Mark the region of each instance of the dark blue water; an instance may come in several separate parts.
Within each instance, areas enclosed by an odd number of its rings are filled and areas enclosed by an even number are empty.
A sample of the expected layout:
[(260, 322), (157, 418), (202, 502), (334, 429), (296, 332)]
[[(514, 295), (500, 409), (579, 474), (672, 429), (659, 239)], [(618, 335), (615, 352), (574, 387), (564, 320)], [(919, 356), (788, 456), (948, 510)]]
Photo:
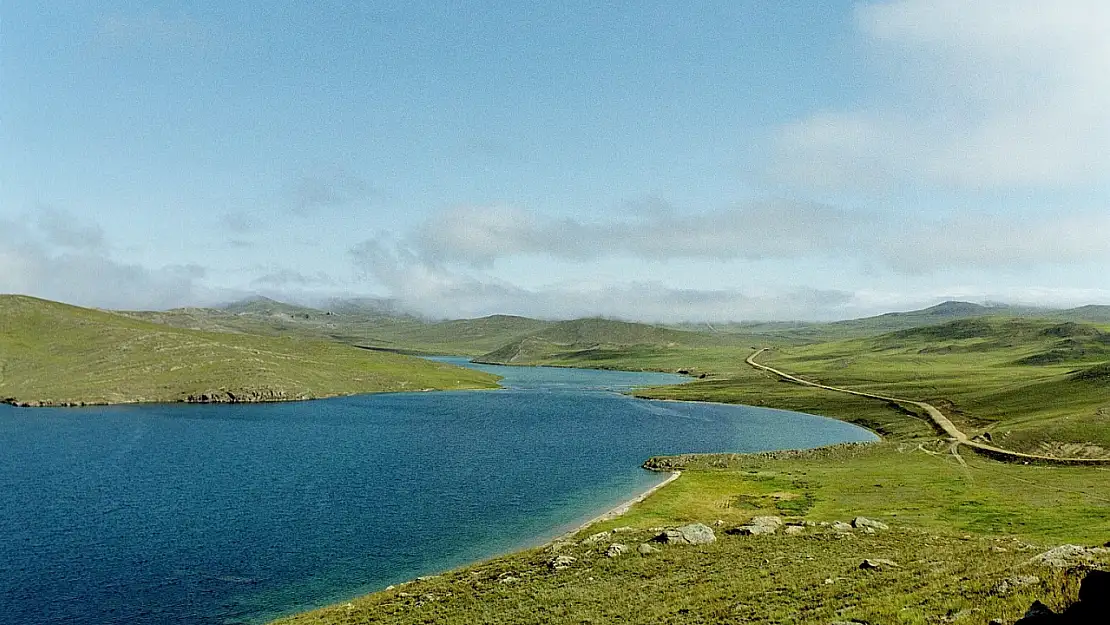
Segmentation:
[(376, 395), (300, 403), (249, 405), (170, 405), (68, 409), (17, 409), (0, 405), (0, 619), (7, 623), (247, 624), (360, 594), (399, 581), (532, 544), (582, 522), (663, 479), (638, 467), (649, 456), (662, 453), (765, 450), (874, 439), (870, 432), (830, 419), (758, 408), (632, 400), (611, 390), (677, 381), (676, 376), (576, 370), (481, 367), (505, 376), (510, 390)]

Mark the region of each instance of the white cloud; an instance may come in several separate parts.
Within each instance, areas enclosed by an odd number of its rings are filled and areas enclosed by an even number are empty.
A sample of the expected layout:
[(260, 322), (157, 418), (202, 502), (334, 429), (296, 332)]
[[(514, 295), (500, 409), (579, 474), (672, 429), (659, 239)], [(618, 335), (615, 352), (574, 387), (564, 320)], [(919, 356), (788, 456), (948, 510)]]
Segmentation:
[(881, 102), (855, 110), (824, 111), (778, 129), (772, 173), (782, 181), (820, 189), (862, 189), (923, 183), (958, 188), (1064, 187), (1105, 182), (1110, 158), (1110, 39), (1105, 34), (1110, 24), (1110, 5), (1100, 0), (902, 0), (860, 6), (856, 14), (859, 26), (892, 70), (892, 83)]
[(0, 292), (25, 294), (86, 306), (125, 309), (150, 308), (159, 309), (177, 306), (212, 304), (226, 299), (230, 293), (207, 288), (202, 283), (207, 271), (198, 265), (174, 265), (155, 269), (119, 262), (112, 258), (99, 225), (83, 222), (68, 213), (54, 209), (41, 209), (37, 214), (20, 222), (0, 220)]
[(411, 237), (412, 252), (429, 262), (455, 262), (486, 268), (499, 258), (530, 255), (582, 262), (616, 255), (655, 261), (683, 258), (712, 260), (786, 258), (848, 250), (856, 246), (857, 233), (874, 219), (870, 215), (841, 211), (817, 203), (768, 201), (737, 206), (729, 209), (693, 214), (681, 214), (661, 205), (623, 219), (590, 222), (567, 219), (552, 219), (515, 207), (457, 207), (440, 212), (424, 223)]
[(616, 285), (562, 285), (525, 289), (487, 275), (476, 275), (425, 261), (404, 248), (383, 240), (369, 240), (352, 249), (353, 259), (367, 274), (390, 290), (390, 295), (407, 309), (434, 318), (474, 317), (500, 313), (560, 319), (599, 315), (656, 322), (813, 318), (838, 318), (850, 311), (852, 296), (845, 292), (828, 289), (793, 288), (746, 293), (727, 291), (681, 289), (655, 282), (632, 282)]

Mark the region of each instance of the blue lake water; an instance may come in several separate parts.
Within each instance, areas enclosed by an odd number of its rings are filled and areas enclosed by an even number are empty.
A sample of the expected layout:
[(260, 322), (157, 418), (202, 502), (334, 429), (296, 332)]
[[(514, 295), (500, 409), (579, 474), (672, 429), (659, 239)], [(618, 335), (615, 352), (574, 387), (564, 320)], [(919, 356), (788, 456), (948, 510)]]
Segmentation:
[(541, 542), (573, 527), (664, 479), (638, 467), (649, 456), (668, 453), (771, 450), (875, 439), (869, 431), (822, 417), (751, 407), (639, 401), (614, 392), (642, 385), (679, 382), (678, 376), (582, 370), (480, 366), (505, 377), (506, 390), (372, 395), (299, 403), (244, 405), (156, 405), (58, 409), (0, 409), (0, 617), (5, 623), (50, 624), (249, 624), (375, 590), (392, 583)]

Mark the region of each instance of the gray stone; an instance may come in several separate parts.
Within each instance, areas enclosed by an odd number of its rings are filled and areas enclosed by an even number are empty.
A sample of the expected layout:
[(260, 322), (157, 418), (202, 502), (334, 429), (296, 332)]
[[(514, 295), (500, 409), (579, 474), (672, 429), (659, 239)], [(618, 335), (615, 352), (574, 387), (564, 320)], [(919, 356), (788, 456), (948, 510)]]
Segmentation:
[(1056, 568), (1068, 568), (1078, 565), (1093, 564), (1096, 556), (1110, 553), (1110, 549), (1099, 547), (1085, 547), (1077, 545), (1067, 544), (1055, 548), (1033, 557), (1029, 562), (1045, 565)]
[(695, 523), (680, 527), (666, 530), (657, 536), (654, 540), (667, 544), (683, 544), (696, 545), (712, 543), (716, 541), (716, 536), (711, 528), (701, 523)]
[(606, 556), (610, 558), (615, 558), (620, 556), (628, 552), (629, 548), (627, 545), (618, 543), (612, 543), (608, 548), (606, 552)]
[(886, 568), (897, 568), (900, 566), (892, 561), (887, 559), (877, 558), (865, 559), (858, 568), (867, 570), (872, 569), (870, 570)]
[(832, 529), (837, 532), (851, 532), (853, 528), (850, 524), (838, 521), (831, 524)]
[(611, 536), (611, 532), (607, 531), (604, 531), (593, 534), (582, 541), (583, 544), (595, 544), (607, 540)]
[(792, 525), (786, 527), (784, 531), (785, 535), (800, 535), (805, 533), (805, 526)]
[(554, 570), (560, 570), (568, 568), (577, 560), (574, 556), (560, 555), (548, 560), (548, 566)]
[(748, 524), (728, 531), (729, 534), (748, 535), (766, 535), (776, 533), (779, 528), (783, 526), (784, 522), (781, 517), (775, 516), (758, 516), (751, 519)]
[(777, 529), (776, 527), (763, 525), (743, 525), (729, 530), (725, 533), (745, 536), (760, 535), (770, 535), (775, 533)]
[(1018, 575), (1003, 580), (994, 587), (991, 592), (996, 595), (1004, 595), (1008, 594), (1014, 590), (1028, 586), (1040, 583), (1040, 578), (1032, 575)]
[(661, 549), (658, 547), (649, 543), (643, 543), (638, 546), (637, 551), (639, 554), (645, 556), (661, 552)]
[(879, 521), (866, 518), (867, 517), (858, 516), (852, 521), (851, 525), (856, 528), (871, 528), (877, 530), (888, 530), (889, 526)]

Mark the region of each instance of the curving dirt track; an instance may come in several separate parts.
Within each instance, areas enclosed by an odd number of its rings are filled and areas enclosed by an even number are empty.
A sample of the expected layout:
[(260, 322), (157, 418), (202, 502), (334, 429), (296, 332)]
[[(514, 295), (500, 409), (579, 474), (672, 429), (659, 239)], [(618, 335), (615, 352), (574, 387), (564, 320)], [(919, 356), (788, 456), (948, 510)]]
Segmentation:
[(904, 406), (914, 406), (924, 410), (935, 425), (957, 444), (966, 446), (978, 452), (1001, 460), (1020, 461), (1027, 461), (1073, 465), (1110, 465), (1110, 459), (1102, 458), (1065, 458), (1030, 454), (1008, 450), (971, 440), (968, 436), (956, 427), (949, 418), (934, 406), (926, 402), (886, 396), (827, 385), (809, 381), (755, 361), (756, 357), (770, 348), (763, 348), (754, 352), (746, 359), (746, 363), (755, 368), (769, 372), (782, 378), (796, 383), (826, 390), (879, 400)]

